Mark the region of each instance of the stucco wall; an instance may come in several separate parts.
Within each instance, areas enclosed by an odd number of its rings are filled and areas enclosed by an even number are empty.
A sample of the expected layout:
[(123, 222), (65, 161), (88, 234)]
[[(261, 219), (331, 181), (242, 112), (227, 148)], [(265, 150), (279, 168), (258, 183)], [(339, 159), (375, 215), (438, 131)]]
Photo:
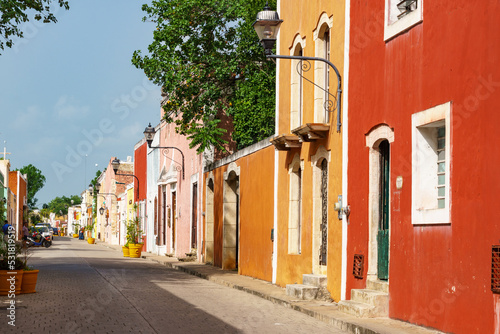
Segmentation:
[[(374, 126), (384, 123), (394, 129), (395, 142), (391, 144), (390, 184), (391, 208), (389, 283), (391, 317), (455, 333), (491, 333), (499, 331), (499, 296), (490, 290), (491, 269), (491, 246), (499, 243), (500, 226), (495, 211), (496, 190), (500, 189), (500, 181), (496, 170), (500, 157), (497, 126), (500, 122), (498, 88), (500, 84), (500, 46), (492, 42), (500, 29), (499, 4), (495, 2), (460, 1), (425, 2), (422, 22), (407, 32), (385, 43), (383, 24), (384, 2), (351, 2), (351, 36), (349, 106), (349, 203), (351, 207), (348, 248), (348, 267), (355, 253), (368, 253), (368, 149), (365, 143), (365, 135)], [(411, 114), (448, 102), (452, 102), (451, 148), (452, 152), (451, 173), (451, 224), (429, 226), (413, 225), (411, 218), (411, 176), (412, 161)], [(364, 288), (365, 281), (356, 279), (348, 274), (347, 289)], [(398, 176), (403, 178), (403, 187), (396, 190), (395, 183)]]
[[(314, 208), (313, 197), (313, 170), (311, 157), (317, 153), (319, 147), (323, 146), (330, 154), (328, 173), (328, 220), (327, 287), (333, 299), (339, 301), (341, 296), (342, 252), (342, 224), (333, 208), (338, 195), (342, 194), (342, 133), (337, 131), (337, 111), (329, 113), (330, 130), (326, 138), (308, 143), (303, 141), (301, 148), (279, 152), (278, 175), (277, 203), (278, 231), (278, 254), (276, 283), (282, 286), (295, 283), (302, 283), (302, 275), (313, 273), (313, 212)], [(315, 32), (322, 16), (326, 15), (332, 23), (330, 30), (330, 60), (337, 68), (343, 74), (344, 32), (344, 18), (345, 6), (344, 2), (291, 0), (281, 2), (279, 14), (284, 21), (281, 26), (279, 55), (291, 55), (291, 47), (298, 36), (304, 41), (303, 56), (316, 57), (324, 57), (316, 53)], [(289, 192), (289, 165), (296, 153), (305, 166), (302, 172), (302, 201), (301, 254), (288, 254)], [(296, 70), (291, 64), (290, 60), (279, 60), (279, 109), (277, 134), (290, 134), (290, 112), (292, 108), (291, 78)], [(305, 80), (303, 80), (303, 116), (301, 124), (315, 123), (315, 86)], [(336, 89), (338, 81), (334, 71), (330, 69), (330, 93), (337, 96)], [(315, 78), (315, 70), (316, 62), (311, 62), (311, 70), (302, 73), (309, 80), (317, 82), (322, 78)]]
[[(239, 274), (253, 277), (268, 281), (272, 281), (272, 268), (273, 244), (271, 240), (271, 232), (273, 228), (274, 200), (274, 147), (269, 146), (238, 158), (229, 160), (234, 167), (239, 168), (239, 235), (238, 268)], [(224, 172), (227, 176), (229, 163), (210, 170), (204, 174), (205, 191), (209, 178), (213, 178), (214, 186), (213, 214), (214, 220), (214, 266), (223, 267), (224, 227)], [(204, 191), (204, 204), (205, 218), (209, 215), (206, 211), (206, 192)], [(206, 223), (203, 230), (206, 231)]]

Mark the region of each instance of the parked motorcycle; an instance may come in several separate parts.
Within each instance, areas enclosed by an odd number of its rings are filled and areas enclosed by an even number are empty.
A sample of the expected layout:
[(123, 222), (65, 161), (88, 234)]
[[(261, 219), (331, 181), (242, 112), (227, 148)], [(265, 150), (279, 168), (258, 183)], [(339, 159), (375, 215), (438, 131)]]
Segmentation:
[(29, 247), (38, 246), (42, 246), (46, 248), (50, 247), (52, 243), (49, 236), (47, 236), (43, 237), (40, 233), (36, 232), (31, 236), (27, 237), (26, 245)]

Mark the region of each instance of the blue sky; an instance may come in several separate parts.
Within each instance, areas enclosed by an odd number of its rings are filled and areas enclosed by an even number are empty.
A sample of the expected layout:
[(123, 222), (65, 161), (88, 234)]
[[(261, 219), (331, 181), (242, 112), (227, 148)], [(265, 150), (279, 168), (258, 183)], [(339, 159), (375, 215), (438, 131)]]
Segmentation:
[(148, 123), (157, 124), (160, 119), (160, 89), (148, 81), (143, 72), (130, 64), (133, 50), (147, 51), (155, 25), (150, 22), (142, 22), (142, 4), (149, 1), (100, 0), (70, 1), (70, 11), (55, 8), (57, 24), (43, 24), (33, 21), (24, 26), (25, 38), (16, 40), (12, 49), (6, 48), (0, 56), (0, 145), (2, 153), (5, 142), (12, 169), (32, 164), (42, 171), (47, 180), (45, 186), (36, 196), (40, 207), (57, 196), (79, 195), (86, 188), (98, 169), (106, 167), (111, 156), (118, 156), (121, 160), (133, 155), (133, 147), (143, 136), (142, 132)]

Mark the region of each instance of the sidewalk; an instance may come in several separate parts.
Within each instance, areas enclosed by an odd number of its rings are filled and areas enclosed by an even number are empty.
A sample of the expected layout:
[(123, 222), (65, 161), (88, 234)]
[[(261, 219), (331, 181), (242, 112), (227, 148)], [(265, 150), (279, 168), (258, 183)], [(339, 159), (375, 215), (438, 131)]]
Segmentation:
[[(143, 252), (141, 257), (147, 260), (156, 262), (166, 266), (216, 283), (225, 286), (247, 292), (275, 303), (296, 310), (348, 332), (356, 334), (373, 334), (377, 333), (398, 334), (404, 333), (413, 334), (432, 334), (443, 333), (438, 331), (417, 326), (404, 322), (387, 318), (358, 318), (342, 312), (337, 309), (337, 304), (323, 301), (306, 301), (294, 299), (286, 294), (285, 289), (264, 281), (245, 276), (239, 275), (235, 272), (229, 271), (225, 271), (219, 268), (194, 262), (181, 262), (176, 258), (147, 253)], [(103, 243), (98, 244), (121, 252), (121, 246), (110, 245)]]

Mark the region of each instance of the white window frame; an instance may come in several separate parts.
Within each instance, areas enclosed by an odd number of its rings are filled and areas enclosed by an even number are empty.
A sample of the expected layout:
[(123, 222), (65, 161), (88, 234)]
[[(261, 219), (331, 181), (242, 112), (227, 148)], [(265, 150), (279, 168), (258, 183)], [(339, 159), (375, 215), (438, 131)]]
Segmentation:
[[(450, 181), (451, 159), (451, 102), (448, 102), (417, 113), (412, 115), (412, 224), (418, 225), (423, 224), (447, 224), (451, 223), (451, 185)], [(437, 165), (438, 158), (437, 153), (437, 127), (446, 126), (445, 133), (445, 208), (439, 209), (437, 200), (438, 196)]]
[(402, 0), (386, 0), (385, 6), (384, 29), (384, 41), (387, 41), (404, 32), (423, 21), (423, 0), (417, 0), (417, 8), (413, 11), (398, 20), (397, 16), (400, 12), (396, 5)]

